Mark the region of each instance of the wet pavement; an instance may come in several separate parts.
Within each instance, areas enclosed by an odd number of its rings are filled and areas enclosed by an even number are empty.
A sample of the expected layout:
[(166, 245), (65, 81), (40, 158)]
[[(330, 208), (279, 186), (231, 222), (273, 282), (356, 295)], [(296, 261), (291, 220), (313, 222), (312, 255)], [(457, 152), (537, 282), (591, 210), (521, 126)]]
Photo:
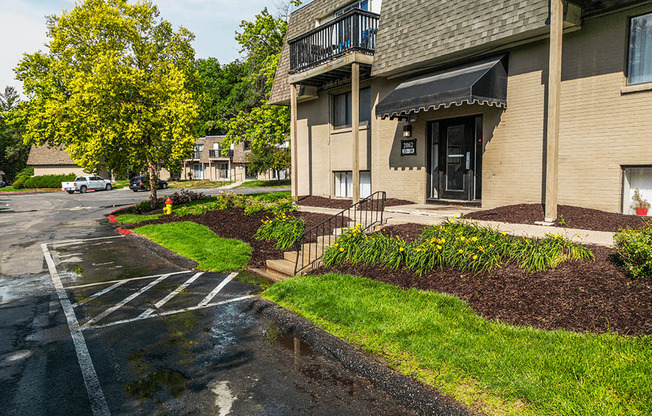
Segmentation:
[(102, 220), (106, 198), (86, 199), (89, 209), (69, 209), (65, 200), (21, 197), (10, 199), (13, 214), (0, 213), (0, 415), (144, 415), (354, 415), (412, 415), (400, 403), (375, 388), (365, 379), (345, 369), (341, 364), (313, 351), (311, 347), (279, 330), (273, 323), (248, 307), (246, 301), (263, 289), (256, 283), (269, 284), (247, 274), (205, 273), (184, 269), (149, 251), (130, 238), (118, 237)]

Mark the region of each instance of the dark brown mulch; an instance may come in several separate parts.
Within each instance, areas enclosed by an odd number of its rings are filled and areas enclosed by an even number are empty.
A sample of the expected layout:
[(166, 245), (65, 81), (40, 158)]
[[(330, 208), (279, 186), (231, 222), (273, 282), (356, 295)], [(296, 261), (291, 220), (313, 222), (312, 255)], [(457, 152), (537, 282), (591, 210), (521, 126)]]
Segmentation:
[[(488, 319), (497, 319), (516, 325), (532, 326), (544, 329), (563, 329), (572, 331), (601, 333), (610, 331), (625, 335), (652, 334), (652, 279), (632, 279), (625, 274), (613, 257), (610, 248), (591, 246), (596, 261), (566, 262), (554, 269), (530, 274), (525, 273), (516, 265), (509, 265), (495, 270), (488, 274), (475, 276), (452, 269), (446, 269), (417, 276), (413, 271), (382, 269), (377, 267), (341, 265), (331, 268), (323, 268), (315, 272), (333, 271), (363, 276), (404, 288), (414, 288), (452, 294), (468, 302), (476, 312)], [(418, 237), (424, 226), (416, 224), (405, 224), (386, 228), (382, 231), (410, 240)]]
[[(262, 212), (249, 216), (245, 215), (243, 209), (233, 208), (228, 210), (215, 210), (199, 215), (188, 215), (180, 218), (175, 215), (163, 216), (158, 219), (125, 226), (124, 228), (133, 228), (150, 224), (160, 224), (183, 221), (190, 221), (207, 226), (220, 237), (237, 239), (248, 243), (252, 248), (252, 255), (248, 267), (261, 267), (265, 265), (265, 260), (283, 258), (283, 251), (276, 249), (274, 242), (257, 240), (253, 238), (262, 221), (272, 215), (270, 213)], [(305, 220), (307, 229), (329, 218), (329, 215), (313, 213), (298, 212), (292, 215)]]
[[(352, 205), (352, 199), (339, 199), (314, 196), (300, 196), (298, 199), (298, 205), (306, 206), (330, 208), (340, 209), (344, 210)], [(387, 198), (384, 207), (412, 204), (415, 204), (410, 201), (391, 198)]]
[[(598, 210), (565, 205), (558, 205), (558, 212), (559, 217), (555, 225), (564, 227), (591, 230), (616, 232), (624, 228), (643, 228), (647, 223), (645, 217), (606, 212)], [(536, 221), (544, 221), (544, 206), (540, 204), (518, 204), (470, 213), (462, 217), (471, 219), (523, 224), (532, 224)]]

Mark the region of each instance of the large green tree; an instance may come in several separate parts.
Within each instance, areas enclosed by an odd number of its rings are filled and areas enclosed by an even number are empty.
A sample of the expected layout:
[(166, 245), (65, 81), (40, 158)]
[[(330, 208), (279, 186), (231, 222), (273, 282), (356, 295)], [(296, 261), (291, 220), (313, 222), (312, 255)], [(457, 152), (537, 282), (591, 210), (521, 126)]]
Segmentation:
[(19, 95), (15, 89), (10, 86), (6, 86), (4, 92), (0, 92), (0, 170), (5, 171), (6, 179), (10, 181), (14, 179), (18, 173), (25, 167), (29, 152), (29, 146), (24, 144), (19, 127), (13, 125), (12, 120), (15, 116), (17, 107), (20, 102)]
[(38, 144), (64, 145), (74, 160), (88, 171), (96, 170), (103, 164), (117, 172), (147, 170), (150, 178), (150, 202), (155, 205), (157, 169), (163, 166), (172, 171), (176, 170), (194, 147), (199, 108), (197, 100), (199, 82), (194, 62), (194, 51), (190, 43), (195, 36), (183, 27), (175, 32), (170, 23), (160, 18), (158, 9), (149, 0), (130, 4), (125, 0), (85, 0), (60, 16), (48, 18), (49, 50), (24, 56), (16, 69), (17, 78), (23, 81), (25, 94), (30, 98), (20, 106), (27, 142)]
[(226, 136), (225, 143), (237, 143), (244, 140), (251, 142), (252, 152), (251, 160), (256, 167), (255, 170), (262, 171), (270, 169), (278, 170), (290, 167), (289, 148), (282, 149), (278, 147), (287, 140), (290, 132), (290, 111), (288, 107), (272, 106), (266, 101), (269, 96), (281, 53), (287, 28), (287, 11), (290, 6), (298, 6), (301, 2), (292, 0), (285, 9), (285, 14), (278, 17), (273, 16), (265, 9), (255, 17), (253, 22), (242, 21), (240, 25), (241, 31), (236, 33), (236, 39), (241, 47), (241, 51), (246, 57), (246, 62), (249, 67), (248, 83), (258, 98), (257, 105), (248, 110), (244, 109), (226, 125)]

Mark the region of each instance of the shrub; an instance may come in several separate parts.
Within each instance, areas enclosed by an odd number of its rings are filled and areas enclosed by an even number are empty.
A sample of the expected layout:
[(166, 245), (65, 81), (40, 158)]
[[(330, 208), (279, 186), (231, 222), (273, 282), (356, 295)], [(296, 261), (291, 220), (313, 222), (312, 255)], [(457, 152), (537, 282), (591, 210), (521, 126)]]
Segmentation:
[(23, 176), (21, 176), (13, 182), (12, 187), (15, 189), (20, 189), (24, 188), (24, 183), (27, 178)]
[(347, 261), (354, 265), (365, 264), (397, 269), (402, 267), (414, 271), (419, 275), (437, 268), (454, 267), (462, 271), (469, 271), (475, 274), (488, 271), (514, 260), (527, 272), (539, 271), (556, 266), (564, 261), (594, 258), (591, 251), (559, 235), (549, 235), (540, 240), (524, 239), (515, 239), (494, 229), (462, 222), (446, 222), (440, 225), (425, 228), (420, 239), (410, 243), (401, 239), (380, 234), (365, 235), (360, 227), (350, 228), (325, 252), (323, 259), (325, 265), (329, 266)]
[[(174, 206), (205, 199), (209, 197), (203, 193), (198, 193), (188, 190), (182, 190), (169, 196), (172, 201)], [(153, 211), (157, 209), (162, 209), (168, 197), (161, 197), (157, 199), (155, 208), (153, 210), (149, 200), (145, 200), (131, 208), (123, 211), (125, 213), (133, 213), (140, 214)]]
[(621, 260), (624, 268), (633, 278), (648, 278), (652, 277), (652, 220), (650, 220), (648, 227), (637, 230), (623, 230), (614, 237), (615, 247), (615, 251)]
[(284, 213), (280, 213), (272, 219), (268, 218), (262, 221), (263, 224), (259, 227), (254, 237), (259, 240), (276, 240), (276, 248), (280, 250), (285, 250), (291, 247), (295, 240), (303, 233), (305, 226), (305, 221), (288, 215)]
[(29, 177), (24, 180), (23, 187), (26, 188), (61, 188), (61, 182), (68, 181), (72, 181), (76, 178), (75, 174), (71, 173), (66, 175), (46, 175)]

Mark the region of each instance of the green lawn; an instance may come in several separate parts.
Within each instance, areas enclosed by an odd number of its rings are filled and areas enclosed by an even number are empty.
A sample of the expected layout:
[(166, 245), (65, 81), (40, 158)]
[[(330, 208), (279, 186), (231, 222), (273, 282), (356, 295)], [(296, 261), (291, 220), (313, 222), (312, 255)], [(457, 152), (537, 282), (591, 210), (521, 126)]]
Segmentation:
[(35, 192), (54, 191), (61, 191), (61, 188), (27, 188), (15, 189), (11, 186), (6, 186), (1, 188), (0, 189), (0, 193), (5, 192)]
[(243, 269), (249, 260), (252, 249), (248, 244), (238, 240), (221, 238), (207, 227), (191, 222), (175, 222), (166, 224), (148, 225), (136, 228), (133, 231), (144, 236), (157, 243), (183, 256), (199, 262), (198, 269), (215, 272), (225, 272)]
[(130, 181), (128, 180), (119, 180), (112, 182), (112, 185), (113, 189), (122, 189), (129, 186)]
[(199, 180), (181, 180), (177, 181), (168, 181), (168, 188), (175, 188), (180, 189), (182, 188), (189, 189), (219, 188), (233, 183), (233, 181), (221, 181)]
[(267, 181), (259, 180), (253, 180), (251, 181), (247, 181), (237, 187), (240, 188), (254, 188), (275, 187), (289, 187), (291, 184), (291, 180), (271, 180)]
[(131, 224), (145, 221), (149, 220), (158, 219), (162, 214), (143, 215), (137, 214), (124, 214), (116, 216), (116, 219), (122, 224)]
[(652, 336), (624, 337), (613, 334), (582, 334), (563, 331), (548, 331), (508, 325), (481, 318), (464, 302), (452, 296), (413, 289), (405, 290), (365, 278), (329, 274), (321, 276), (298, 277), (276, 284), (266, 291), (263, 296), (303, 316), (329, 332), (381, 358), (390, 366), (406, 374), (411, 375), (470, 406), (493, 415), (652, 415)]

